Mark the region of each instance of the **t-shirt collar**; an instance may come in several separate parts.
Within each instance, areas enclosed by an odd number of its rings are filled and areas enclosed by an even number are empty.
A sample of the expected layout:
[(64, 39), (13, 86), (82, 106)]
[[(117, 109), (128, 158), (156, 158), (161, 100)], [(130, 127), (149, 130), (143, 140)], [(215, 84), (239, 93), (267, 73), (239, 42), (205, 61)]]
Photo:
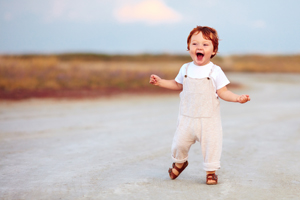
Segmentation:
[(208, 64), (201, 66), (195, 65), (193, 61), (190, 63), (196, 67), (207, 67), (212, 65), (214, 64), (210, 61)]

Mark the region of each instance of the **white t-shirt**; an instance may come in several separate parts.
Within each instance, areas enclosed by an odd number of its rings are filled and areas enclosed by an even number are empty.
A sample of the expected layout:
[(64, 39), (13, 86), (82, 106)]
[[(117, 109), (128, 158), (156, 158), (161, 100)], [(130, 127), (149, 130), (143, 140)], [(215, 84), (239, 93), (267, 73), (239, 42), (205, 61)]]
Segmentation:
[[(175, 81), (181, 84), (183, 84), (183, 80), (185, 75), (186, 75), (186, 68), (188, 65), (187, 75), (188, 76), (192, 78), (203, 78), (208, 77), (214, 64), (211, 62), (206, 65), (202, 66), (198, 66), (196, 65), (192, 62), (188, 63), (187, 63), (182, 66), (178, 74), (175, 79)], [(213, 83), (216, 90), (220, 89), (225, 86), (229, 84), (230, 82), (222, 70), (219, 66), (215, 65), (214, 69), (211, 75), (212, 80), (213, 78)]]

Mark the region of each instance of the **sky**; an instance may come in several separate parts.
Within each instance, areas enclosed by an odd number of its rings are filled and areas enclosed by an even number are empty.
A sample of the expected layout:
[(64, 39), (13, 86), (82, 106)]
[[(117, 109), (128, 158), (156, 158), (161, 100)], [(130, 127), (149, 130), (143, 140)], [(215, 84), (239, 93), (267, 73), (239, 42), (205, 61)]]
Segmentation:
[(300, 54), (300, 27), (299, 23), (300, 17), (300, 0), (294, 0), (184, 0), (57, 0), (0, 0), (0, 54), (33, 54), (68, 53), (94, 53), (117, 54), (141, 54), (145, 53), (156, 54), (186, 54), (186, 39), (192, 29), (198, 25), (212, 27), (217, 30), (220, 38), (219, 49), (219, 54), (223, 55), (242, 54)]

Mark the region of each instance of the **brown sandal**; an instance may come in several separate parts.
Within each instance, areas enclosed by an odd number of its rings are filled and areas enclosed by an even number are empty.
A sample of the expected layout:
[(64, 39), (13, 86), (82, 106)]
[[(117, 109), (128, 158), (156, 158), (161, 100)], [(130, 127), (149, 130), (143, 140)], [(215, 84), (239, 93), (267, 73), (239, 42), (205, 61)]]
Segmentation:
[[(216, 185), (218, 182), (218, 176), (214, 173), (212, 174), (207, 174), (206, 180), (206, 184), (209, 185)], [(214, 182), (210, 182), (210, 183), (207, 181), (216, 181)]]
[[(169, 171), (170, 178), (173, 180), (177, 178), (180, 174), (188, 165), (188, 161), (186, 161), (181, 168), (178, 168), (175, 164), (175, 163), (172, 164), (172, 168), (169, 168), (168, 173)], [(174, 168), (178, 171), (178, 175), (175, 175), (172, 170)]]

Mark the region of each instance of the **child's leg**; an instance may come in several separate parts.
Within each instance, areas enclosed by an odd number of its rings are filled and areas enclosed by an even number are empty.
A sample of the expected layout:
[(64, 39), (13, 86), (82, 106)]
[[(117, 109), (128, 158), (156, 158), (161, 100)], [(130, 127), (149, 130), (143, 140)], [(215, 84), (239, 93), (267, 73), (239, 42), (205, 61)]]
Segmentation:
[(196, 140), (196, 136), (193, 133), (192, 127), (193, 128), (192, 124), (193, 119), (191, 118), (180, 116), (179, 119), (178, 126), (175, 133), (173, 140), (172, 147), (171, 152), (172, 150), (172, 158), (175, 164), (176, 163), (183, 163), (188, 160), (188, 153), (192, 144), (194, 144)]
[[(171, 152), (172, 150), (172, 158), (174, 163), (177, 168), (181, 169), (185, 163), (188, 159), (188, 153), (190, 148), (192, 144), (194, 144), (196, 139), (195, 135), (192, 134), (191, 124), (193, 119), (186, 117), (180, 116), (178, 120), (178, 124), (173, 140), (172, 147)], [(174, 168), (173, 167), (172, 171), (176, 176), (180, 173)]]
[(213, 172), (219, 169), (220, 167), (220, 161), (222, 149), (222, 130), (220, 118), (218, 115), (211, 118), (203, 118), (202, 125), (203, 125), (202, 129), (201, 142), (201, 147), (204, 160), (204, 170), (208, 172)]
[(211, 118), (202, 118), (202, 133), (199, 139), (200, 139), (201, 147), (204, 160), (204, 170), (205, 170), (207, 174), (206, 178), (206, 182), (208, 185), (212, 185), (217, 184), (218, 180), (217, 174), (216, 176), (214, 172), (220, 168), (220, 161), (222, 149), (222, 129), (220, 113), (219, 108), (219, 104), (213, 114)]
[(206, 178), (206, 182), (208, 185), (212, 185), (217, 184), (218, 180), (217, 174), (216, 176), (214, 172), (220, 168), (220, 161), (222, 149), (222, 130), (221, 123), (218, 117), (215, 118), (209, 118), (203, 119), (203, 131), (201, 137), (201, 146), (204, 159), (204, 170), (205, 170), (207, 174)]

